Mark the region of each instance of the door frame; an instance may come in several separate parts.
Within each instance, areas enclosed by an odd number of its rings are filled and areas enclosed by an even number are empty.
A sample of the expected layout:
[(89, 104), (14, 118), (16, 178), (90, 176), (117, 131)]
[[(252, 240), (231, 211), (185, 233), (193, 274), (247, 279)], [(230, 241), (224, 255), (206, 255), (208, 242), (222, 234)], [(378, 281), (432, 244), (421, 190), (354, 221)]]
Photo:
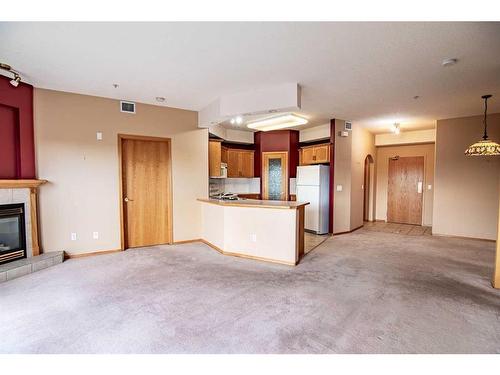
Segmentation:
[(262, 166), (261, 173), (261, 179), (262, 187), (261, 191), (262, 195), (262, 199), (265, 200), (265, 195), (266, 196), (265, 192), (267, 192), (265, 181), (267, 178), (265, 173), (266, 169), (265, 157), (272, 154), (279, 155), (285, 160), (285, 164), (284, 168), (285, 174), (285, 200), (289, 201), (289, 176), (288, 155), (288, 151), (269, 151), (267, 152), (262, 152), (261, 159)]
[(119, 181), (119, 196), (120, 218), (120, 248), (122, 251), (126, 249), (127, 243), (125, 224), (124, 209), (123, 184), (123, 177), (122, 166), (123, 162), (122, 157), (122, 146), (123, 140), (153, 141), (160, 142), (166, 142), (168, 147), (167, 156), (167, 192), (168, 208), (167, 217), (169, 224), (168, 232), (169, 240), (168, 244), (173, 244), (173, 195), (172, 172), (172, 155), (171, 138), (124, 134), (117, 134), (118, 146)]

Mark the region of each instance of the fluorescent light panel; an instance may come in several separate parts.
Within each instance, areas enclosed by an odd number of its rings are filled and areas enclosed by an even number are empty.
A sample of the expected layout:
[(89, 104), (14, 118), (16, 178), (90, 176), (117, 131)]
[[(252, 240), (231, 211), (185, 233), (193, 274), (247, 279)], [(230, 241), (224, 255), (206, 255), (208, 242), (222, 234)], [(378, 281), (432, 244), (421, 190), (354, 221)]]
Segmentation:
[(267, 118), (260, 120), (254, 121), (247, 124), (247, 128), (263, 131), (268, 131), (282, 129), (307, 124), (308, 120), (302, 117), (290, 113), (288, 114), (280, 115)]

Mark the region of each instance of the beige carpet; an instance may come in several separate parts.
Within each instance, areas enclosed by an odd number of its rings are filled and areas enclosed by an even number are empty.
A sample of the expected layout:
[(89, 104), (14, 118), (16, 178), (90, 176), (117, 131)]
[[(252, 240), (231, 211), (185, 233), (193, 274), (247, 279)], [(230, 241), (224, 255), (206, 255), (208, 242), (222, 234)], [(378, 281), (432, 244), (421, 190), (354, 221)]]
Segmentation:
[(299, 267), (289, 267), (224, 256), (201, 244), (156, 247), (72, 260), (27, 276), (0, 284), (0, 352), (5, 353), (500, 353), (500, 291), (491, 288), (490, 281), (494, 256), (493, 243), (426, 236), (409, 236), (360, 230), (351, 234), (331, 238), (305, 256)]

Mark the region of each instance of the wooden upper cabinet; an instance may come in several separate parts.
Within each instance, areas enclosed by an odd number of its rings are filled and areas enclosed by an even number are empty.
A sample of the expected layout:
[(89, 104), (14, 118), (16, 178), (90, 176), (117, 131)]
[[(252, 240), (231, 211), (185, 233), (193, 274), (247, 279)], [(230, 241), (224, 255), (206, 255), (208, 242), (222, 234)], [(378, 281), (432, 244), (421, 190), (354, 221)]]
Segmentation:
[(303, 165), (317, 164), (328, 163), (330, 162), (330, 144), (320, 144), (318, 145), (306, 146), (300, 149), (300, 164)]
[(209, 177), (221, 177), (221, 141), (215, 140), (209, 140)]
[(227, 151), (228, 151), (227, 147), (222, 146), (221, 149), (221, 159), (222, 163), (226, 163), (227, 165), (228, 160)]
[(301, 149), (301, 164), (306, 165), (310, 164), (314, 164), (314, 147), (306, 147)]
[(240, 154), (239, 158), (240, 168), (241, 177), (252, 178), (254, 177), (254, 151), (241, 151)]
[(250, 150), (232, 149), (227, 149), (228, 178), (250, 178), (254, 177), (254, 151)]
[(329, 163), (330, 161), (330, 146), (329, 144), (325, 144), (323, 145), (319, 145), (315, 147), (314, 148), (314, 161), (317, 163)]
[(239, 174), (239, 168), (238, 164), (239, 154), (239, 150), (235, 149), (227, 149), (227, 164), (228, 168), (227, 173), (227, 177), (230, 178), (240, 177)]

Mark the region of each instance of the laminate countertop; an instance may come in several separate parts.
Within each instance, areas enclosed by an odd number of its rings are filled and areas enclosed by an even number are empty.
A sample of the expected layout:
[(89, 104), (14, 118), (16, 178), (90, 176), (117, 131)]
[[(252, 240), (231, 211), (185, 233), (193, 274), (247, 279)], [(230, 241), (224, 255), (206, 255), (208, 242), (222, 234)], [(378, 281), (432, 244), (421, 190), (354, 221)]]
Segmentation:
[(218, 205), (222, 206), (245, 207), (260, 208), (283, 209), (296, 209), (304, 206), (309, 204), (309, 202), (286, 201), (266, 200), (243, 199), (235, 200), (223, 200), (211, 198), (198, 198), (198, 201)]

